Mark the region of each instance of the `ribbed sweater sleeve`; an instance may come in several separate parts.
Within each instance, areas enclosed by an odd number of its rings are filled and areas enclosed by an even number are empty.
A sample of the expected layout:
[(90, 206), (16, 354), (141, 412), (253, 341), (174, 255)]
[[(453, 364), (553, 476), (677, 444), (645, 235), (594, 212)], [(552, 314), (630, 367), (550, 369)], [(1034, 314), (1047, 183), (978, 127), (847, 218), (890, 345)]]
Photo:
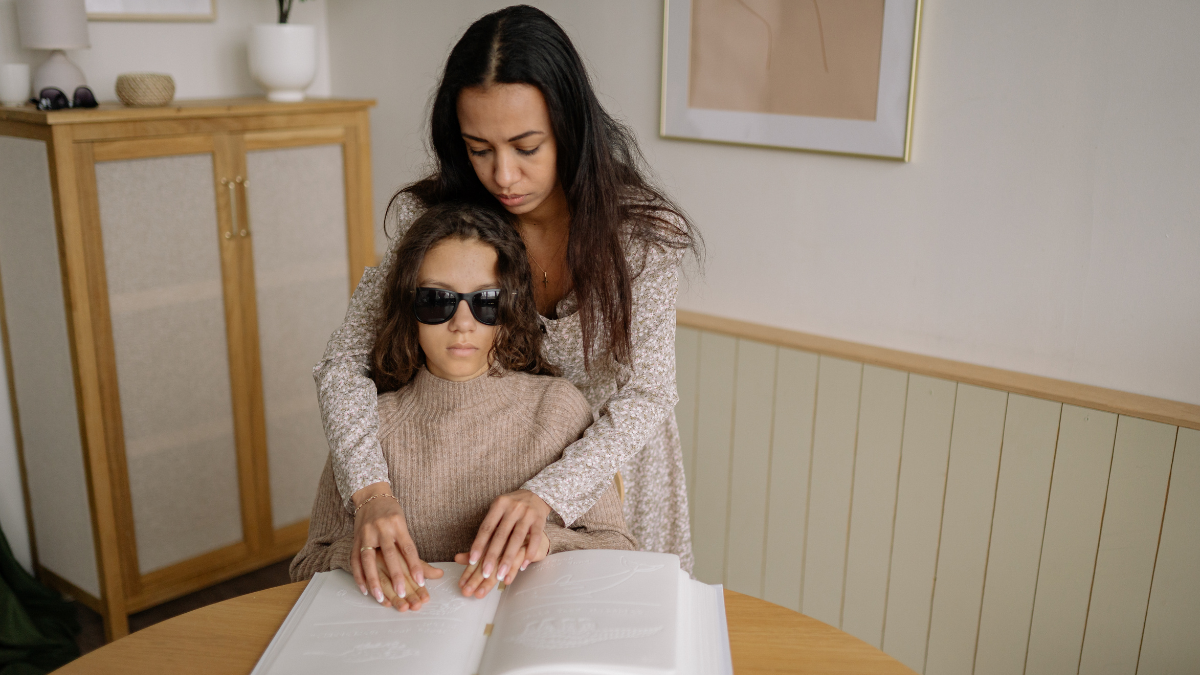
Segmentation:
[(316, 573), (340, 568), (351, 572), (350, 555), (353, 542), (353, 518), (341, 507), (341, 500), (333, 476), (331, 463), (328, 459), (317, 485), (317, 493), (310, 520), (307, 542), (293, 560), (289, 568), (290, 577), (295, 581), (310, 579)]
[(545, 533), (550, 543), (549, 554), (566, 551), (584, 549), (601, 549), (636, 550), (637, 543), (627, 529), (618, 492), (614, 484), (601, 497), (596, 504), (569, 528), (563, 527), (561, 518), (555, 515), (551, 517), (553, 521), (546, 524)]

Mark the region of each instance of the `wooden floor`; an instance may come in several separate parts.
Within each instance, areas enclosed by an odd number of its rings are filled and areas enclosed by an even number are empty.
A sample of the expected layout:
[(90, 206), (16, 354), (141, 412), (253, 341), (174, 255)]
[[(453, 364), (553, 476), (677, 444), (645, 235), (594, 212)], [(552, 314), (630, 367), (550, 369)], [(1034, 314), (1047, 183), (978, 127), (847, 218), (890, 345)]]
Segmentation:
[[(289, 559), (135, 614), (129, 617), (130, 631), (134, 632), (171, 618), (211, 604), (261, 590), (290, 583), (288, 572)], [(76, 640), (82, 653), (86, 653), (104, 645), (102, 621), (100, 615), (76, 602), (78, 618), (82, 629)]]

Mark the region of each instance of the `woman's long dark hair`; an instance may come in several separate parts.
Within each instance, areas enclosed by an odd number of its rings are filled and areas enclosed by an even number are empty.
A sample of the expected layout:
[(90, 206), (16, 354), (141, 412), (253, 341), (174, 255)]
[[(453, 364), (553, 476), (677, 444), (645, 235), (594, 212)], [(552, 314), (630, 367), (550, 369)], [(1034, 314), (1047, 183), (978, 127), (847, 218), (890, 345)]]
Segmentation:
[(414, 306), (419, 270), (427, 252), (445, 239), (476, 240), (494, 248), (497, 254), (497, 277), (502, 291), (495, 336), (489, 359), (508, 370), (550, 375), (556, 374), (541, 355), (541, 333), (528, 270), (528, 259), (522, 240), (504, 217), (493, 210), (460, 203), (443, 203), (428, 210), (414, 221), (397, 247), (392, 267), (386, 282), (383, 306), (371, 355), (370, 375), (380, 393), (397, 389), (408, 383), (425, 362), (425, 356), (419, 345)]
[(632, 131), (606, 113), (595, 96), (582, 60), (565, 32), (550, 16), (537, 9), (520, 4), (486, 15), (471, 25), (452, 50), (433, 103), (430, 129), (436, 164), (431, 175), (403, 189), (428, 206), (458, 199), (499, 210), (499, 204), (480, 182), (470, 162), (458, 120), (457, 103), (463, 88), (520, 82), (538, 88), (545, 99), (556, 141), (558, 179), (566, 195), (571, 219), (566, 261), (580, 312), (585, 365), (596, 346), (621, 363), (631, 363), (632, 281), (641, 270), (631, 271), (624, 246), (631, 242), (668, 248), (693, 250), (699, 257), (701, 241), (684, 213), (644, 176), (642, 157)]

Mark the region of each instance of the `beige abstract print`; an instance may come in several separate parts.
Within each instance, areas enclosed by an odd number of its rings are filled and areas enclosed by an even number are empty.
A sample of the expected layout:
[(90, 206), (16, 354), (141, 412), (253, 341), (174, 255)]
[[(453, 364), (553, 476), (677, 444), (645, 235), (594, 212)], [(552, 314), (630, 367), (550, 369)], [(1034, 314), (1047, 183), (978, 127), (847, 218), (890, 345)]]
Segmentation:
[(692, 0), (689, 82), (689, 107), (695, 108), (875, 121), (876, 117), (885, 0)]

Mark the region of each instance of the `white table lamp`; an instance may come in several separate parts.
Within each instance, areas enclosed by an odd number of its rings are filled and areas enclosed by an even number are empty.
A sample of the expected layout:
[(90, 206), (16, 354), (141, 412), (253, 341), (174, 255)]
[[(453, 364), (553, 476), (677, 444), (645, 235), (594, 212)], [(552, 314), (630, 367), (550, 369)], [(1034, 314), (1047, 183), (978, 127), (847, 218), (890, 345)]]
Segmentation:
[(53, 50), (50, 56), (33, 74), (33, 91), (35, 96), (47, 87), (55, 87), (63, 91), (69, 99), (77, 87), (86, 85), (86, 79), (82, 71), (66, 57), (64, 50), (90, 48), (85, 0), (17, 0), (17, 9), (19, 32), (22, 46), (28, 49)]

